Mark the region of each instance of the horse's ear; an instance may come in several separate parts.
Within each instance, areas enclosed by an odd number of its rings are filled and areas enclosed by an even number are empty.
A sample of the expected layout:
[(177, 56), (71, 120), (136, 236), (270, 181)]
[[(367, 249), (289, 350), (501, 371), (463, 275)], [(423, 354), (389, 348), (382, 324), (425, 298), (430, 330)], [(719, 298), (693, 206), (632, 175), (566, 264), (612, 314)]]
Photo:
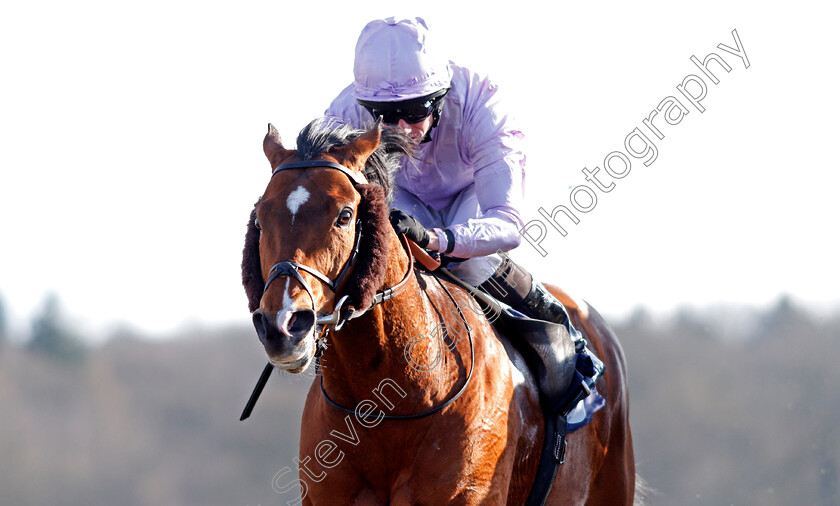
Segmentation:
[(272, 169), (280, 165), (284, 159), (288, 158), (295, 150), (288, 150), (283, 147), (279, 133), (273, 125), (269, 122), (268, 127), (268, 131), (264, 139), (263, 144), (264, 153), (270, 162)]
[(348, 144), (344, 146), (331, 150), (331, 154), (345, 165), (362, 172), (369, 156), (378, 148), (381, 140), (381, 119), (377, 119), (375, 123), (371, 128)]

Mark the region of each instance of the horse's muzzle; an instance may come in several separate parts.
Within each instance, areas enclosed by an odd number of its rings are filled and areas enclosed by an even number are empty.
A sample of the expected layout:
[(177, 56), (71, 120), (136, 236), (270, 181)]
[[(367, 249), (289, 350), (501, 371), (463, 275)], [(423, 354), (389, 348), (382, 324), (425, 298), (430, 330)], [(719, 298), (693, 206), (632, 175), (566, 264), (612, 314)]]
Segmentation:
[(252, 317), (255, 329), (260, 340), (264, 346), (269, 358), (274, 362), (297, 361), (300, 357), (301, 351), (307, 349), (305, 339), (312, 334), (315, 324), (316, 315), (314, 311), (308, 308), (290, 310), (285, 309), (279, 312), (269, 311), (258, 309), (252, 313)]

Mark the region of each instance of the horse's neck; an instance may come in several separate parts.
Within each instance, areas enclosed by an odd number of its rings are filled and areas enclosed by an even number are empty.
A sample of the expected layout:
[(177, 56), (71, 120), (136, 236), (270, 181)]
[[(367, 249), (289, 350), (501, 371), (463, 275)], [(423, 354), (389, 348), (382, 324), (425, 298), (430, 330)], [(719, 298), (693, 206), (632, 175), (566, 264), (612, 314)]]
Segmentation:
[[(458, 378), (457, 365), (447, 364), (427, 371), (424, 366), (438, 361), (442, 351), (435, 332), (438, 328), (439, 320), (415, 278), (395, 298), (374, 307), (364, 316), (349, 323), (340, 333), (332, 335), (323, 357), (321, 368), (325, 387), (333, 399), (350, 407), (365, 399), (386, 380), (391, 380), (407, 392), (422, 389), (421, 402), (436, 403), (452, 389), (450, 384)], [(396, 236), (392, 236), (388, 266), (384, 287), (393, 287), (402, 280), (408, 268), (409, 259)], [(402, 407), (418, 407), (402, 403)]]

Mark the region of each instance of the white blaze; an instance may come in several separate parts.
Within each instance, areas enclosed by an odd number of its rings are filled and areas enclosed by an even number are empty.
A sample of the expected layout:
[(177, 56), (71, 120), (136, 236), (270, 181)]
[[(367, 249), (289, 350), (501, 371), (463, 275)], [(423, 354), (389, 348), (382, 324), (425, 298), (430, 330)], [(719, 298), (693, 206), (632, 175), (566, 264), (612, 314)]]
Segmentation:
[(285, 289), (283, 295), (283, 309), (286, 310), (292, 309), (292, 304), (293, 302), (289, 292), (290, 280), (292, 278), (286, 278), (286, 284)]
[(277, 312), (276, 321), (277, 327), (281, 329), (283, 328), (286, 321), (289, 317), (290, 313), (293, 309), (293, 301), (291, 297), (289, 291), (290, 281), (291, 277), (286, 279), (286, 284), (283, 295), (283, 306), (281, 310)]
[(286, 204), (292, 215), (292, 221), (293, 221), (298, 210), (309, 198), (310, 194), (303, 186), (300, 186), (288, 195)]

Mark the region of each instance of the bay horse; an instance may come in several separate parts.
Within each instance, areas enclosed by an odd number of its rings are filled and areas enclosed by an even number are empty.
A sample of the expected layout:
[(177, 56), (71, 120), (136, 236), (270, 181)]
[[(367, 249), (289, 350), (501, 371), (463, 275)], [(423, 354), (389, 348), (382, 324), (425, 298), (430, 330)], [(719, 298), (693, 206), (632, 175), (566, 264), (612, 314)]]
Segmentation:
[[(493, 327), (466, 290), (434, 274), (413, 269), (411, 251), (403, 237), (397, 237), (388, 220), (389, 199), (399, 159), (411, 150), (408, 139), (377, 124), (365, 132), (320, 120), (302, 129), (295, 149), (286, 149), (271, 124), (263, 146), (273, 171), (270, 182), (251, 214), (242, 264), (243, 280), (257, 333), (273, 367), (295, 374), (308, 369), (321, 342), (320, 372), (309, 391), (302, 417), (298, 480), (303, 504), (381, 505), (524, 504), (534, 482), (545, 432), (536, 381), (509, 339)], [(594, 308), (554, 286), (545, 285), (567, 308), (572, 320), (607, 367), (597, 387), (607, 402), (586, 426), (568, 436), (565, 464), (560, 467), (546, 503), (622, 505), (634, 503), (635, 468), (629, 420), (625, 357), (616, 337)]]

